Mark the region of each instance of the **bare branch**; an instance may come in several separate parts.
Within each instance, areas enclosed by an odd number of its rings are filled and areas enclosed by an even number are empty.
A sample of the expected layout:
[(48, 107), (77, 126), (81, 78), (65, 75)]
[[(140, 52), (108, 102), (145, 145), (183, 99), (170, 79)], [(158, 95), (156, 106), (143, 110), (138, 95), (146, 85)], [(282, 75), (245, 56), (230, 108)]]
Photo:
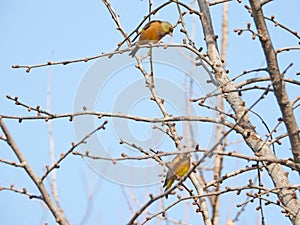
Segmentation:
[[(213, 63), (216, 77), (219, 83), (230, 90), (236, 90), (235, 86), (231, 83), (227, 76), (226, 71), (222, 66), (222, 63), (218, 51), (215, 35), (213, 29), (208, 5), (206, 0), (197, 0), (202, 14), (201, 18), (206, 42), (208, 50), (208, 54), (210, 59)], [(267, 147), (261, 138), (257, 133), (252, 130), (248, 130), (249, 134), (250, 135), (244, 136), (244, 138), (247, 144), (254, 152), (260, 156), (267, 156), (271, 158), (275, 158), (268, 146)], [(290, 186), (290, 183), (279, 165), (275, 163), (270, 164), (264, 164), (274, 183), (275, 187)], [(295, 199), (293, 194), (291, 191), (282, 189), (278, 194), (278, 196), (281, 200), (284, 205), (289, 208), (289, 210), (297, 214), (299, 207), (299, 203), (298, 199)], [(247, 110), (241, 98), (233, 92), (226, 96), (226, 99), (237, 115), (238, 120)], [(294, 217), (292, 216), (289, 218), (293, 221), (298, 220), (300, 225), (300, 216)], [(260, 5), (257, 7), (253, 7), (261, 13), (260, 9)], [(261, 34), (268, 39), (263, 31), (259, 34)], [(298, 132), (293, 132), (293, 136), (298, 135)], [(279, 76), (279, 72), (274, 74), (274, 76)], [(271, 74), (270, 68), (270, 64), (268, 69)], [(250, 0), (250, 2), (254, 3), (254, 0)], [(259, 17), (260, 21), (264, 17)], [(264, 40), (263, 43), (264, 43), (269, 40)], [(246, 117), (247, 124), (249, 123)], [(273, 66), (271, 70), (275, 68)], [(255, 2), (257, 5), (257, 0)], [(288, 110), (290, 113), (292, 111)]]
[(211, 6), (223, 3), (227, 3), (233, 0), (215, 0), (210, 2), (209, 1), (209, 6)]
[(81, 140), (77, 143), (72, 143), (72, 147), (65, 153), (62, 153), (59, 159), (51, 166), (46, 166), (46, 171), (42, 177), (39, 179), (42, 181), (47, 177), (49, 173), (55, 169), (60, 167), (60, 165), (59, 165), (61, 162), (63, 160), (70, 154), (74, 151), (74, 149), (78, 147), (80, 145), (86, 143), (86, 140), (92, 135), (98, 131), (102, 129), (104, 130), (107, 123), (107, 121), (104, 121), (102, 124), (88, 134)]
[[(225, 66), (226, 64), (226, 56), (228, 41), (228, 2), (225, 2), (223, 5), (222, 31), (222, 39), (221, 44), (222, 42), (222, 48), (221, 57), (224, 64)], [(214, 207), (213, 206), (212, 223), (213, 225), (217, 225), (219, 224), (220, 216), (220, 208), (221, 200), (219, 195), (217, 195), (211, 200), (213, 200), (212, 204)], [(223, 166), (223, 157), (220, 155), (216, 155), (214, 169), (214, 179), (218, 179), (220, 178)], [(216, 128), (216, 140), (220, 140), (225, 130), (224, 126), (218, 124)], [(224, 103), (223, 96), (219, 95), (218, 98), (218, 108), (224, 111)], [(217, 151), (225, 151), (226, 142), (226, 138), (223, 143), (217, 146)], [(220, 183), (216, 183), (214, 187), (214, 191), (219, 191), (220, 189)], [(219, 114), (218, 116), (220, 120), (225, 120), (225, 118), (224, 114)]]
[[(265, 19), (270, 21), (274, 23), (275, 26), (278, 26), (287, 31), (291, 34), (298, 38), (299, 40), (300, 38), (300, 36), (297, 31), (294, 31), (288, 27), (282, 24), (275, 20), (275, 16), (271, 16), (270, 18), (265, 16), (264, 17)], [(264, 3), (262, 2), (261, 4), (263, 5)]]
[[(298, 130), (299, 128), (294, 114), (292, 105), (289, 99), (284, 81), (282, 79), (282, 75), (280, 72), (276, 56), (276, 52), (273, 47), (271, 39), (265, 22), (263, 13), (261, 8), (261, 4), (259, 0), (249, 0), (251, 5), (252, 13), (257, 30), (259, 30), (262, 37), (260, 37), (260, 42), (264, 51), (266, 60), (268, 66), (268, 70), (272, 83), (277, 101), (280, 107), (284, 123), (288, 132), (293, 154), (296, 162), (300, 164), (300, 138), (298, 134)], [(295, 221), (297, 220), (300, 225), (300, 214)]]
[(4, 159), (0, 159), (0, 163), (1, 161), (2, 163), (10, 165), (16, 167), (23, 167), (24, 169), (25, 164), (23, 163), (19, 163), (12, 161), (11, 161)]
[(262, 0), (261, 3), (262, 6), (268, 3), (274, 1), (272, 0)]
[(25, 187), (21, 189), (14, 188), (16, 187), (13, 185), (12, 184), (9, 188), (5, 187), (0, 187), (0, 192), (3, 191), (10, 191), (21, 194), (22, 195), (28, 196), (30, 200), (31, 199), (38, 199), (43, 201), (43, 200), (42, 196), (39, 196), (29, 193)]

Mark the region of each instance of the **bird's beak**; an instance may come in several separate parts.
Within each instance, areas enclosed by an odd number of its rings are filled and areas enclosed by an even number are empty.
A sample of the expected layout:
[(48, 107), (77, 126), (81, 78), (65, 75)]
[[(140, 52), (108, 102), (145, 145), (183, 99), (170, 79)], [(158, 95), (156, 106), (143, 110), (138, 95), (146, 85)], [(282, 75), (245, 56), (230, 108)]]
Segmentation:
[(169, 34), (172, 38), (172, 32), (169, 32)]

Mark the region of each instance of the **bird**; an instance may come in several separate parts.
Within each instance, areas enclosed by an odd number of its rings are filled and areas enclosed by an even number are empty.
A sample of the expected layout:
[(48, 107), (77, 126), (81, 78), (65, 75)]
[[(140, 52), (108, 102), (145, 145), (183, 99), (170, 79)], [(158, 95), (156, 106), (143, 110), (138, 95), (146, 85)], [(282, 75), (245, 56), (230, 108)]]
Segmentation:
[(152, 43), (156, 43), (162, 39), (165, 35), (169, 35), (172, 36), (173, 30), (173, 26), (168, 22), (167, 21), (153, 20), (145, 25), (142, 29), (138, 34), (136, 38), (139, 36), (139, 40), (135, 43), (134, 42), (135, 47), (129, 55), (133, 57), (134, 57), (139, 48), (139, 46), (146, 44)]
[[(175, 180), (179, 178), (184, 176), (188, 171), (190, 167), (190, 155), (188, 154), (183, 153), (179, 153), (172, 161), (170, 164), (169, 169), (167, 173), (165, 182), (163, 186), (164, 188), (165, 186), (165, 191), (166, 191), (171, 187)], [(166, 199), (168, 198), (168, 195), (165, 195)]]

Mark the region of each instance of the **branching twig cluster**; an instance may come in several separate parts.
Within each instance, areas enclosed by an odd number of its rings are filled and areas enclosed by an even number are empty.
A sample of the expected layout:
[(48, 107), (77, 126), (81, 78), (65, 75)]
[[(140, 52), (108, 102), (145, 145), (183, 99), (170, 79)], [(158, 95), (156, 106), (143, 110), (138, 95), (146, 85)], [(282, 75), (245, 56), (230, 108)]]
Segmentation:
[[(145, 117), (132, 114), (90, 111), (85, 109), (79, 112), (63, 113), (54, 113), (39, 106), (32, 106), (21, 101), (19, 97), (5, 96), (9, 101), (26, 110), (28, 115), (8, 115), (0, 114), (1, 140), (7, 144), (18, 160), (14, 161), (1, 158), (0, 163), (13, 167), (23, 169), (38, 189), (38, 194), (29, 193), (26, 188), (20, 189), (12, 185), (8, 187), (0, 187), (0, 191), (12, 191), (43, 202), (49, 209), (58, 224), (70, 224), (57, 199), (50, 195), (44, 183), (49, 174), (62, 166), (62, 162), (73, 155), (92, 160), (106, 160), (116, 164), (122, 161), (138, 160), (142, 161), (151, 159), (159, 165), (169, 167), (164, 157), (181, 153), (189, 154), (193, 158), (191, 167), (185, 175), (178, 178), (171, 188), (164, 192), (147, 194), (148, 198), (135, 209), (129, 202), (129, 198), (124, 190), (131, 213), (128, 224), (140, 224), (136, 221), (142, 220), (143, 225), (156, 218), (177, 224), (189, 224), (182, 221), (172, 220), (167, 216), (171, 209), (180, 204), (186, 203), (198, 214), (205, 225), (220, 225), (221, 203), (223, 195), (233, 193), (246, 198), (235, 205), (240, 209), (230, 222), (237, 222), (240, 215), (246, 211), (246, 206), (252, 203), (258, 204), (256, 209), (260, 215), (262, 224), (266, 223), (265, 207), (280, 207), (283, 215), (290, 219), (291, 223), (300, 225), (299, 200), (296, 193), (300, 188), (299, 184), (293, 185), (289, 178), (289, 173), (300, 170), (300, 130), (297, 124), (295, 113), (299, 105), (299, 96), (293, 100), (289, 99), (287, 85), (300, 86), (300, 81), (286, 76), (293, 62), (284, 71), (280, 71), (277, 55), (283, 51), (300, 50), (298, 46), (274, 49), (266, 20), (300, 40), (300, 35), (295, 31), (275, 20), (275, 16), (268, 17), (263, 14), (262, 7), (272, 1), (249, 0), (251, 6), (245, 6), (254, 22), (254, 26), (249, 21), (245, 28), (237, 28), (233, 31), (241, 36), (244, 32), (251, 32), (253, 40), (259, 41), (265, 56), (266, 66), (261, 68), (248, 69), (230, 79), (226, 61), (228, 37), (228, 5), (232, 0), (218, 0), (214, 1), (198, 0), (188, 5), (178, 0), (169, 0), (155, 8), (154, 3), (150, 0), (147, 14), (131, 33), (124, 30), (119, 15), (108, 0), (102, 0), (123, 39), (113, 51), (86, 58), (33, 65), (13, 65), (12, 69), (24, 68), (27, 73), (32, 69), (49, 66), (78, 63), (125, 53), (132, 50), (132, 45), (144, 23), (161, 10), (173, 4), (178, 17), (173, 29), (179, 29), (183, 40), (182, 44), (166, 44), (158, 43), (140, 47), (149, 49), (149, 70), (145, 65), (144, 58), (136, 57), (137, 63), (136, 68), (144, 79), (145, 85), (151, 95), (151, 99), (160, 111), (161, 117)], [(5, 120), (29, 121), (38, 120), (48, 121), (64, 118), (72, 122), (74, 117), (89, 116), (101, 119), (117, 118), (140, 123), (153, 123), (173, 144), (177, 151), (156, 150), (145, 148), (120, 137), (120, 144), (135, 150), (139, 155), (123, 152), (120, 157), (109, 157), (91, 154), (91, 149), (81, 152), (75, 150), (86, 143), (90, 137), (100, 130), (104, 130), (107, 120), (84, 136), (80, 141), (75, 142), (50, 165), (45, 165), (46, 171), (39, 177), (29, 164), (18, 146), (6, 124)], [(164, 96), (160, 96), (157, 90), (155, 67), (152, 51), (154, 47), (173, 48), (185, 48), (193, 54), (199, 65), (206, 65), (212, 73), (211, 81), (217, 86), (214, 90), (204, 95), (187, 99), (187, 104), (196, 104), (200, 109), (218, 115), (209, 117), (188, 115), (172, 116), (166, 106)], [(207, 148), (199, 147), (198, 140), (186, 141), (194, 138), (191, 132), (179, 133), (178, 124), (191, 122), (204, 123), (216, 126), (214, 146)], [(281, 113), (273, 126), (253, 109), (260, 106), (272, 93), (275, 97)], [(218, 37), (215, 33), (209, 7), (223, 3), (222, 54), (217, 44)], [(200, 20), (205, 40), (194, 40), (187, 23), (187, 14)], [(284, 138), (289, 138), (293, 156), (279, 159), (276, 153)], [(241, 149), (235, 150), (227, 140), (233, 138), (242, 140), (249, 153), (241, 153)], [(239, 159), (244, 166), (224, 172), (225, 165), (224, 161), (234, 161)], [(174, 195), (176, 189), (183, 191), (170, 203), (166, 204), (163, 199), (167, 195)], [(253, 117), (258, 118), (266, 132), (257, 131)], [(264, 183), (262, 172), (266, 172), (273, 183), (272, 187)], [(213, 107), (206, 103), (211, 98), (218, 97), (218, 107)], [(201, 167), (205, 161), (215, 156), (215, 162), (205, 168)], [(234, 179), (249, 177), (247, 184), (235, 183)], [(160, 201), (164, 203), (152, 213), (149, 208)], [(246, 102), (244, 96), (254, 92), (252, 102)], [(284, 125), (287, 132), (278, 132)], [(126, 43), (128, 48), (120, 49)], [(257, 72), (255, 77), (247, 77)], [(205, 49), (206, 53), (200, 53)], [(136, 196), (130, 196), (136, 200)]]

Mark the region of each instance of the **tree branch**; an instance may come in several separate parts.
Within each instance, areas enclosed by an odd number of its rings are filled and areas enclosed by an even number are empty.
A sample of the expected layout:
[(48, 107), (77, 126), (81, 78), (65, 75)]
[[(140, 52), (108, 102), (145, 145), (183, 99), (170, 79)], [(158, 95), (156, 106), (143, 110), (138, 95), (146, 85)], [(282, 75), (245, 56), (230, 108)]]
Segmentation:
[[(286, 91), (285, 83), (282, 78), (283, 78), (284, 74), (281, 74), (279, 68), (276, 55), (276, 51), (273, 47), (271, 40), (264, 18), (263, 12), (261, 8), (261, 3), (257, 0), (250, 0), (250, 3), (255, 24), (261, 35), (260, 40), (265, 56), (268, 67), (268, 72), (270, 76), (274, 90), (277, 101), (280, 107), (284, 123), (288, 132), (293, 154), (296, 162), (300, 164), (300, 138), (298, 132), (298, 127), (296, 119), (293, 110), (293, 108)], [(300, 224), (300, 218), (299, 221)]]
[[(229, 79), (226, 73), (226, 70), (222, 67), (222, 63), (219, 54), (216, 40), (216, 36), (214, 33), (210, 14), (209, 7), (207, 1), (203, 0), (198, 0), (198, 4), (200, 8), (202, 15), (201, 17), (203, 30), (208, 51), (208, 55), (213, 64), (213, 68), (215, 71), (215, 76), (220, 85), (224, 85), (223, 89), (224, 88), (232, 90), (236, 89), (233, 83)], [(272, 152), (270, 148), (264, 143), (262, 139), (255, 131), (250, 129), (246, 129), (248, 134), (242, 134), (247, 144), (254, 152), (257, 156), (262, 157), (269, 157), (275, 159), (275, 157)], [(295, 217), (291, 215), (289, 216), (290, 220), (296, 224), (300, 224), (299, 207), (299, 201), (290, 190), (283, 189), (277, 193), (284, 206), (285, 206), (297, 216)], [(263, 163), (273, 181), (275, 187), (287, 186), (291, 185), (288, 179), (285, 175), (282, 169), (279, 164), (273, 163), (269, 164)], [(236, 92), (230, 92), (226, 97), (227, 102), (228, 102), (235, 112), (238, 119), (242, 115), (248, 111), (239, 95), (237, 95)], [(253, 127), (249, 121), (248, 127)], [(298, 135), (298, 128), (297, 133)]]

